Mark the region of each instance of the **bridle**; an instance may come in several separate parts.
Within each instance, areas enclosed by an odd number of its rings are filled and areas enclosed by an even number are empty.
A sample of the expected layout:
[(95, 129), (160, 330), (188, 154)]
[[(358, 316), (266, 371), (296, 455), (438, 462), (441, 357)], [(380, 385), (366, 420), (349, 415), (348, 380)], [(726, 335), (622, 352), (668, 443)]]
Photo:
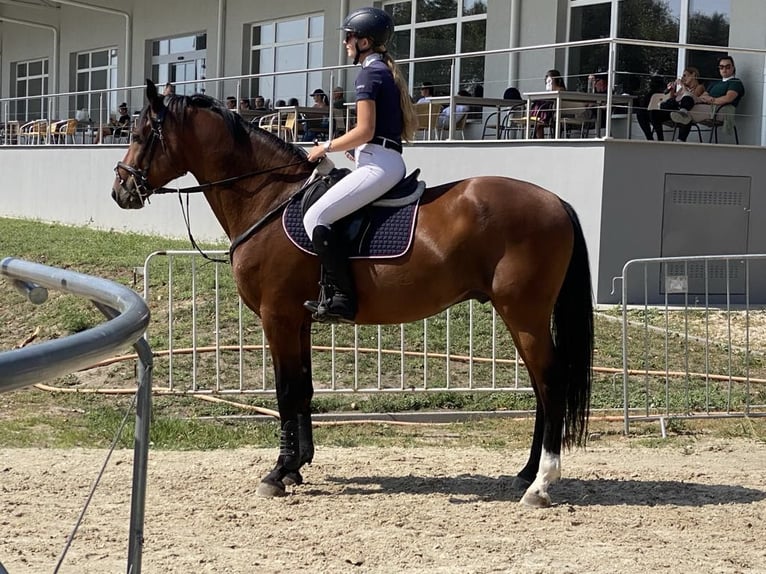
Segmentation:
[[(162, 147), (163, 151), (167, 154), (166, 142), (163, 135), (163, 125), (168, 109), (164, 104), (155, 117), (150, 117), (151, 123), (151, 132), (145, 145), (146, 151), (142, 155), (146, 158), (144, 168), (134, 167), (119, 160), (114, 170), (121, 187), (137, 196), (143, 205), (147, 202), (150, 196), (157, 194), (178, 193), (184, 218), (192, 245), (208, 260), (226, 263), (230, 262), (236, 248), (259, 230), (277, 214), (283, 210), (289, 202), (303, 190), (303, 186), (265, 214), (246, 231), (232, 241), (229, 252), (229, 261), (214, 259), (206, 255), (197, 244), (192, 235), (187, 214), (188, 210), (188, 194), (200, 192), (218, 185), (222, 185), (293, 166), (304, 164), (305, 159), (264, 169), (248, 172), (235, 176), (184, 188), (173, 189), (164, 187), (152, 188), (148, 181), (150, 165), (158, 142)], [(120, 169), (126, 171), (133, 183), (133, 190), (126, 187), (127, 180), (120, 175)], [(187, 194), (187, 204), (185, 213), (181, 196), (182, 192)], [(186, 173), (185, 169), (176, 171)]]
[(122, 188), (127, 189), (127, 180), (121, 176), (120, 169), (124, 170), (129, 174), (129, 178), (133, 183), (133, 188), (141, 201), (143, 206), (150, 196), (158, 191), (158, 188), (151, 189), (148, 181), (149, 173), (149, 169), (158, 141), (165, 152), (166, 148), (163, 132), (163, 125), (167, 111), (167, 109), (164, 105), (155, 117), (150, 117), (151, 123), (151, 131), (146, 146), (145, 156), (146, 156), (145, 169), (132, 166), (121, 161), (118, 162), (114, 169), (117, 178)]
[[(122, 188), (130, 191), (134, 190), (143, 205), (147, 202), (150, 196), (171, 193), (196, 193), (204, 191), (218, 185), (222, 185), (289, 167), (305, 163), (305, 160), (297, 161), (265, 169), (258, 170), (218, 180), (184, 188), (172, 188), (162, 187), (152, 188), (148, 182), (149, 170), (156, 147), (158, 141), (162, 147), (163, 151), (167, 152), (166, 144), (163, 134), (163, 125), (167, 111), (167, 107), (163, 106), (156, 117), (151, 117), (151, 132), (145, 145), (146, 149), (145, 153), (146, 161), (143, 169), (118, 161), (114, 169), (117, 178)], [(133, 183), (133, 190), (128, 190), (126, 185), (128, 181), (121, 176), (120, 168), (129, 174), (129, 178)]]

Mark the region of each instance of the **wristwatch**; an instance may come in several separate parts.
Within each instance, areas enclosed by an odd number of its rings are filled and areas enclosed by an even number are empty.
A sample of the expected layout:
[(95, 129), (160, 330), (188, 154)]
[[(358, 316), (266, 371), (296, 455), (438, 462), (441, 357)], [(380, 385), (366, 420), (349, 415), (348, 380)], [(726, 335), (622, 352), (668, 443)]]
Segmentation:
[(328, 140), (323, 143), (324, 150), (325, 148), (325, 152), (331, 152), (332, 140)]

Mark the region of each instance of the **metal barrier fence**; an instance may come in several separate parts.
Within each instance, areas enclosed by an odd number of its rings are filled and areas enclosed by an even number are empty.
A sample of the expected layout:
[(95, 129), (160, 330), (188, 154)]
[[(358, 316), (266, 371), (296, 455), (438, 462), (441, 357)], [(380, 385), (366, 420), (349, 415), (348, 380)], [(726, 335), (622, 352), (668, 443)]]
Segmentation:
[[(620, 280), (622, 284), (622, 335), (624, 430), (627, 435), (631, 417), (656, 418), (707, 416), (750, 416), (766, 414), (766, 348), (763, 335), (766, 328), (766, 309), (751, 307), (751, 284), (756, 276), (766, 273), (766, 254), (652, 258), (632, 260), (625, 264)], [(653, 300), (649, 294), (658, 290), (649, 285), (660, 285), (661, 300)]]
[[(619, 340), (620, 334), (607, 324), (622, 322), (622, 356), (618, 358), (598, 357), (594, 371), (593, 410), (603, 412), (623, 411), (626, 433), (631, 419), (659, 419), (696, 416), (745, 416), (766, 412), (766, 349), (753, 348), (753, 329), (766, 324), (766, 311), (749, 307), (750, 279), (766, 271), (766, 255), (650, 259), (630, 261), (623, 270), (623, 311), (602, 310), (596, 317), (605, 337)], [(376, 326), (316, 326), (312, 334), (314, 382), (317, 393), (458, 392), (531, 392), (529, 380), (505, 327), (490, 306), (468, 301), (429, 319), (404, 325)], [(156, 350), (155, 379), (167, 385), (167, 390), (182, 393), (240, 393), (273, 396), (274, 387), (268, 347), (257, 319), (239, 300), (229, 268), (221, 263), (202, 262), (199, 252), (191, 251), (160, 251), (147, 257), (143, 270), (145, 299), (151, 304), (154, 320), (147, 334)], [(650, 300), (649, 281), (663, 281), (663, 301)], [(213, 251), (209, 256), (224, 256), (226, 251)]]
[[(318, 326), (314, 327), (312, 363), (316, 393), (430, 391), (531, 391), (526, 371), (521, 364), (509, 333), (490, 305), (466, 302), (431, 318), (404, 325), (374, 326)], [(152, 309), (153, 322), (147, 333), (153, 349), (167, 349), (156, 353), (155, 385), (165, 382), (169, 391), (189, 393), (237, 393), (274, 395), (274, 383), (268, 347), (256, 316), (244, 307), (238, 296), (229, 267), (220, 263), (203, 262), (198, 251), (158, 251), (147, 257), (143, 270), (145, 299)], [(209, 251), (211, 257), (225, 256), (227, 251)]]
[(108, 321), (91, 329), (63, 338), (0, 353), (0, 392), (16, 389), (68, 374), (91, 365), (95, 362), (112, 356), (131, 343), (139, 356), (134, 449), (134, 460), (127, 572), (140, 574), (142, 551), (152, 386), (151, 382), (153, 361), (151, 349), (142, 336), (149, 322), (149, 311), (143, 300), (131, 290), (110, 281), (12, 258), (7, 258), (0, 262), (0, 274), (5, 276), (34, 303), (43, 303), (47, 297), (47, 289), (54, 289), (88, 299), (107, 317)]

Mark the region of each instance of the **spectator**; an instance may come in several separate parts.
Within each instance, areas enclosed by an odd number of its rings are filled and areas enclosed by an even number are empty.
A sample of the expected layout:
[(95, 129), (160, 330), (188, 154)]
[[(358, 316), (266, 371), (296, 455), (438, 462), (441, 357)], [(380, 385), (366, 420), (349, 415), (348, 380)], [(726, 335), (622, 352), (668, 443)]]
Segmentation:
[(168, 96), (172, 96), (176, 94), (175, 86), (170, 82), (167, 82), (164, 87), (163, 92), (163, 96), (168, 97)]
[[(555, 118), (554, 104), (553, 100), (537, 100), (533, 102), (530, 112), (530, 120), (534, 120), (534, 132), (533, 137), (537, 139), (543, 139), (545, 135), (545, 129), (551, 126)], [(545, 87), (546, 91), (566, 91), (566, 86), (559, 70), (551, 69), (546, 72), (545, 79)]]
[(236, 110), (237, 106), (237, 102), (236, 97), (232, 96), (228, 96), (226, 99), (226, 108), (230, 110)]
[(288, 106), (299, 106), (300, 104), (298, 99), (294, 97), (289, 99), (287, 103)]
[[(315, 116), (309, 116), (303, 121), (304, 133), (302, 141), (309, 142), (319, 139), (325, 139), (328, 134), (329, 124), (329, 112), (320, 118)], [(320, 89), (315, 89), (311, 95), (314, 100), (313, 108), (325, 109), (329, 108), (329, 100), (325, 92)]]
[(344, 104), (345, 104), (344, 92), (342, 87), (337, 86), (332, 89), (332, 107), (335, 109), (344, 110), (345, 108)]
[(663, 123), (669, 120), (675, 110), (687, 114), (698, 101), (705, 90), (704, 86), (699, 82), (699, 70), (695, 67), (687, 67), (683, 72), (681, 78), (668, 84), (666, 88), (669, 97), (660, 103), (659, 109), (649, 110), (649, 121), (657, 137), (657, 141), (664, 141)]
[(268, 110), (264, 97), (260, 95), (259, 95), (254, 98), (254, 107), (253, 109), (257, 111), (266, 111)]
[(126, 102), (124, 102), (119, 105), (118, 110), (119, 116), (117, 120), (112, 119), (109, 124), (102, 127), (100, 132), (97, 134), (95, 143), (100, 143), (104, 136), (113, 136), (113, 141), (126, 136), (129, 131), (131, 123), (131, 118), (128, 111), (128, 106)]
[(416, 103), (422, 103), (429, 102), (431, 97), (435, 97), (435, 93), (433, 83), (428, 81), (424, 81), (420, 87), (420, 97)]
[(278, 99), (277, 101), (276, 99), (274, 106), (275, 108), (284, 107), (287, 105), (284, 99)]
[(326, 94), (323, 90), (318, 88), (313, 91), (311, 95), (314, 101), (312, 108), (313, 107), (329, 107), (329, 100)]
[[(727, 54), (718, 59), (718, 69), (722, 79), (711, 84), (708, 88), (699, 98), (699, 102), (716, 106), (716, 112), (721, 106), (730, 105), (736, 108), (745, 93), (745, 89), (741, 80), (736, 77), (736, 70), (733, 58)], [(691, 130), (691, 118), (687, 110), (680, 110), (670, 113), (671, 119), (679, 125), (678, 139), (685, 142)]]
[(243, 97), (240, 101), (239, 106), (239, 110), (242, 111), (250, 111), (251, 109), (250, 103), (249, 99)]
[(593, 92), (599, 94), (603, 94), (607, 93), (608, 89), (608, 75), (605, 73), (598, 73), (593, 76)]
[[(440, 111), (437, 121), (437, 128), (444, 130), (449, 129), (450, 121), (450, 106), (447, 106)], [(455, 104), (455, 124), (458, 124), (462, 120), (463, 116), (469, 112), (470, 106), (463, 104)], [(457, 94), (458, 96), (471, 97), (471, 94), (466, 90), (460, 90)]]
[(643, 132), (647, 140), (654, 140), (651, 123), (649, 106), (653, 96), (656, 94), (662, 94), (666, 87), (666, 81), (660, 76), (655, 74), (650, 77), (648, 90), (640, 94), (636, 99), (634, 108), (637, 121)]

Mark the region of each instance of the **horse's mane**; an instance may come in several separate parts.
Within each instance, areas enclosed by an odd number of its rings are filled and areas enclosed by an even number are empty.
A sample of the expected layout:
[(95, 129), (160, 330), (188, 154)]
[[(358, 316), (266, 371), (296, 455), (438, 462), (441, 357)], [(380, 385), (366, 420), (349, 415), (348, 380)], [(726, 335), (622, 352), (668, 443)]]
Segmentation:
[(288, 156), (289, 162), (306, 160), (306, 152), (301, 148), (287, 142), (275, 135), (249, 123), (238, 114), (225, 107), (222, 102), (210, 96), (203, 94), (195, 94), (190, 96), (180, 95), (165, 96), (165, 104), (171, 114), (183, 118), (187, 109), (191, 107), (196, 108), (207, 109), (221, 116), (227, 130), (231, 135), (236, 144), (247, 145), (254, 137), (258, 144), (268, 147), (270, 157), (276, 154)]

